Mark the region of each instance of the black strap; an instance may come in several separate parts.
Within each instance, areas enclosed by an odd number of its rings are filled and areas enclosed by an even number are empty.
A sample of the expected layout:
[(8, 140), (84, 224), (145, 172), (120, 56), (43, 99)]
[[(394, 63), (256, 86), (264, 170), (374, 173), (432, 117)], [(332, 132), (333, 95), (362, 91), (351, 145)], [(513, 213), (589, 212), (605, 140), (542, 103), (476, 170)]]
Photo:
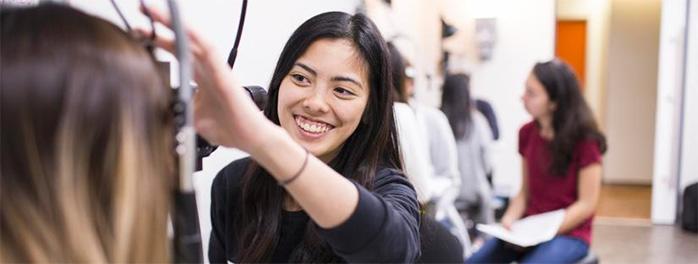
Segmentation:
[(247, 0), (243, 0), (242, 3), (242, 7), (239, 22), (235, 41), (233, 47), (230, 52), (227, 62), (231, 69), (235, 66), (234, 65), (237, 55), (237, 52), (241, 37), (244, 25), (245, 18), (247, 5)]

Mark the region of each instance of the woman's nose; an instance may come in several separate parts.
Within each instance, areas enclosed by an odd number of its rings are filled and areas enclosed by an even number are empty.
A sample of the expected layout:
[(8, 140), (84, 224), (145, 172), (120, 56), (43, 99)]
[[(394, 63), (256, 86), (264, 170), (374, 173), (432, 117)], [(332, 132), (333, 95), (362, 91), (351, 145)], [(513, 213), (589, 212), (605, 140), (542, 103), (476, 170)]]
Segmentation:
[(329, 106), (326, 97), (326, 93), (323, 88), (317, 87), (314, 89), (312, 89), (311, 93), (307, 96), (303, 102), (303, 108), (310, 112), (315, 114), (324, 113), (329, 111)]

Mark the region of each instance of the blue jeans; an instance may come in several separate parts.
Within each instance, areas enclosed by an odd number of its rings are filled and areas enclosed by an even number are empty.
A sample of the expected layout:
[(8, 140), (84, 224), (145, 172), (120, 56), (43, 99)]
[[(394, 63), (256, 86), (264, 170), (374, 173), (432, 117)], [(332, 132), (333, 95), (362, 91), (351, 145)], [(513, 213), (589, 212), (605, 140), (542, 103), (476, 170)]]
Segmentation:
[(568, 236), (557, 236), (551, 240), (530, 248), (518, 248), (496, 238), (492, 238), (486, 241), (482, 247), (465, 261), (467, 263), (510, 263), (514, 261), (521, 263), (573, 263), (581, 259), (587, 255), (589, 247), (585, 242), (576, 238)]

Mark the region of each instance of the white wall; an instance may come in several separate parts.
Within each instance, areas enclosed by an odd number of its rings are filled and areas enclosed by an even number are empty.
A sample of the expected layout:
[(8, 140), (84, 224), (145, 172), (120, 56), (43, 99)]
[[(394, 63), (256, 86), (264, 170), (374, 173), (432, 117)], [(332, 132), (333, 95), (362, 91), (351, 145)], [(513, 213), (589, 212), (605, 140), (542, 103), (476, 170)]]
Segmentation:
[(698, 136), (698, 97), (698, 1), (693, 0), (690, 5), (687, 47), (684, 96), (682, 149), (681, 162), (680, 180), (681, 192), (689, 184), (698, 182)]
[[(379, 5), (380, 0), (366, 0), (369, 15), (378, 16), (379, 25), (385, 34), (392, 35), (396, 31), (419, 39), (414, 43), (417, 50), (414, 56), (425, 65), (418, 65), (425, 69), (437, 69), (441, 58), (439, 52), (441, 47), (440, 36), (441, 26), (435, 26), (441, 14), (447, 22), (457, 27), (458, 33), (443, 43), (444, 47), (452, 53), (451, 62), (453, 71), (465, 71), (471, 74), (471, 83), (474, 96), (486, 99), (490, 101), (498, 115), (501, 134), (501, 139), (494, 147), (495, 184), (499, 192), (510, 194), (516, 192), (520, 185), (520, 158), (517, 152), (518, 143), (518, 129), (529, 119), (519, 99), (522, 93), (525, 80), (535, 62), (552, 59), (554, 52), (555, 0), (442, 0), (437, 2), (408, 0), (393, 0), (393, 9), (392, 14)], [(493, 17), (497, 19), (497, 39), (492, 60), (483, 63), (477, 58), (473, 34), (475, 18)], [(417, 86), (417, 100), (432, 106), (440, 105), (440, 79), (433, 80), (431, 89)], [(393, 17), (387, 19), (380, 18), (380, 14)], [(428, 5), (438, 5), (440, 9), (436, 10)], [(414, 26), (415, 20), (424, 25)]]
[(608, 60), (608, 78), (606, 112), (606, 129), (609, 148), (604, 160), (605, 164), (604, 182), (649, 184), (652, 180), (652, 170), (654, 147), (653, 141), (654, 137), (656, 102), (660, 14), (661, 0), (636, 1), (632, 0), (611, 0), (610, 32)]
[(586, 76), (584, 94), (587, 101), (592, 110), (599, 125), (605, 132), (605, 93), (607, 80), (608, 60), (607, 61), (609, 41), (610, 0), (557, 0), (557, 18), (564, 20), (587, 20), (587, 25)]
[(651, 216), (653, 223), (674, 224), (676, 215), (678, 174), (678, 159), (679, 133), (681, 93), (683, 83), (684, 61), (684, 49), (686, 13), (687, 0), (668, 0), (662, 2), (662, 11), (658, 78), (657, 85), (655, 143), (654, 162), (652, 188), (652, 211)]
[(597, 2), (599, 1), (579, 0), (556, 0), (556, 15), (558, 19), (573, 20), (587, 20), (592, 11), (592, 6), (593, 2)]
[[(555, 0), (471, 0), (463, 1), (451, 0), (443, 2), (444, 12), (461, 33), (451, 43), (447, 43), (452, 50), (454, 69), (471, 72), (471, 86), (475, 97), (483, 98), (491, 102), (499, 120), (501, 139), (494, 147), (495, 185), (498, 192), (513, 193), (520, 189), (521, 171), (521, 162), (518, 152), (518, 129), (530, 119), (521, 102), (520, 97), (523, 93), (525, 80), (534, 64), (539, 61), (551, 60), (554, 56)], [(484, 62), (478, 61), (472, 47), (472, 37), (474, 19), (481, 17), (496, 17), (497, 40), (491, 60)]]
[[(393, 0), (390, 6), (379, 0), (364, 0), (367, 13), (378, 26), (386, 40), (391, 41), (407, 60), (411, 62), (417, 73), (415, 84), (415, 97), (420, 101), (430, 105), (440, 105), (434, 93), (440, 85), (442, 81), (438, 72), (438, 66), (441, 59), (441, 24), (439, 20), (441, 9), (437, 2), (417, 0)], [(427, 75), (434, 77), (430, 80), (426, 79)]]
[[(501, 139), (494, 147), (495, 184), (498, 192), (509, 194), (516, 192), (520, 185), (520, 158), (517, 152), (518, 143), (518, 130), (529, 118), (520, 101), (525, 79), (535, 62), (552, 59), (554, 52), (555, 0), (442, 0), (437, 2), (406, 0), (393, 0), (392, 23), (388, 19), (378, 22), (384, 33), (393, 34), (396, 28), (409, 36), (418, 38), (414, 43), (417, 50), (415, 56), (425, 65), (419, 65), (427, 72), (437, 69), (441, 58), (439, 52), (441, 47), (440, 34), (439, 16), (443, 16), (446, 21), (459, 29), (456, 35), (443, 42), (444, 47), (452, 53), (451, 62), (453, 71), (465, 71), (471, 73), (471, 84), (474, 96), (486, 99), (491, 102), (498, 116), (501, 134)], [(493, 17), (497, 19), (497, 41), (491, 61), (482, 62), (477, 58), (473, 34), (475, 19)], [(434, 79), (430, 89), (417, 86), (417, 100), (432, 106), (440, 105), (441, 79)], [(378, 0), (365, 0), (368, 8), (378, 9), (377, 4)], [(369, 14), (385, 13), (389, 12), (369, 10)], [(414, 26), (415, 20), (425, 24), (421, 26)], [(438, 5), (440, 9), (436, 10), (428, 5)]]
[[(255, 84), (266, 87), (270, 80), (280, 52), (288, 38), (299, 25), (312, 16), (328, 11), (342, 11), (354, 14), (360, 0), (330, 1), (317, 0), (291, 1), (253, 0), (248, 2), (245, 24), (234, 71), (243, 84)], [(223, 61), (225, 61), (234, 41), (240, 12), (241, 0), (207, 0), (203, 1), (179, 1), (183, 19), (206, 38), (210, 40)], [(207, 251), (208, 240), (210, 233), (210, 188), (213, 178), (217, 172), (231, 161), (246, 154), (230, 149), (220, 149), (204, 160), (203, 170), (194, 175), (205, 256)], [(120, 25), (120, 20), (108, 1), (80, 0), (71, 0), (70, 4), (89, 12), (106, 18)], [(147, 19), (138, 12), (138, 0), (117, 1), (130, 23), (146, 26)], [(164, 6), (161, 1), (150, 1), (155, 6)]]

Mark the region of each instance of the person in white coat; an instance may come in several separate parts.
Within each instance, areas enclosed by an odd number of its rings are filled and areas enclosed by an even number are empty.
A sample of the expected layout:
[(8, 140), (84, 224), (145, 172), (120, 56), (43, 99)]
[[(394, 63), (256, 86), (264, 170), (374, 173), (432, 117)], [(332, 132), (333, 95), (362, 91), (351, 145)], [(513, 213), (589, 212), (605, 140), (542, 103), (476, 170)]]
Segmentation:
[(397, 100), (394, 105), (401, 144), (404, 155), (404, 162), (409, 178), (411, 166), (413, 170), (413, 183), (416, 187), (419, 198), (420, 188), (425, 195), (420, 200), (426, 207), (430, 216), (447, 228), (449, 232), (458, 239), (463, 249), (463, 256), (469, 255), (471, 243), (465, 225), (456, 208), (454, 203), (459, 194), (461, 187), (461, 179), (458, 167), (458, 157), (455, 140), (446, 115), (438, 109), (417, 103), (413, 98), (414, 84), (414, 71), (409, 62), (404, 58), (396, 47), (390, 43), (391, 59), (393, 70), (394, 96)]

